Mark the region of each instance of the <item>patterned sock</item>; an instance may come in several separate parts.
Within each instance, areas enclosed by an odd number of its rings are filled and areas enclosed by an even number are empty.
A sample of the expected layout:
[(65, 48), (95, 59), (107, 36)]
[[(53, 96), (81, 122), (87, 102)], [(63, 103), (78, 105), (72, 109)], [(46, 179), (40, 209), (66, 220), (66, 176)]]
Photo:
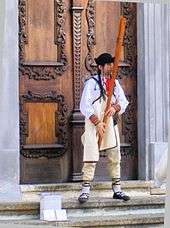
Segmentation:
[(82, 184), (82, 188), (81, 193), (85, 193), (90, 194), (90, 190), (91, 186), (89, 182), (85, 182)]
[(121, 190), (121, 183), (120, 178), (112, 178), (112, 186), (113, 192), (120, 192)]

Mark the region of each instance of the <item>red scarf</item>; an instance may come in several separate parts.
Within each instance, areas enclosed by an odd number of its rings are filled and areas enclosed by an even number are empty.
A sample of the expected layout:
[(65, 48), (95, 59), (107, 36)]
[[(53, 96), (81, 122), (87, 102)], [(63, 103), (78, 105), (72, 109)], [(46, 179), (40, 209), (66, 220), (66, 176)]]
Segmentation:
[(106, 87), (106, 93), (108, 96), (108, 94), (110, 87), (111, 79), (104, 77), (103, 76), (103, 81)]

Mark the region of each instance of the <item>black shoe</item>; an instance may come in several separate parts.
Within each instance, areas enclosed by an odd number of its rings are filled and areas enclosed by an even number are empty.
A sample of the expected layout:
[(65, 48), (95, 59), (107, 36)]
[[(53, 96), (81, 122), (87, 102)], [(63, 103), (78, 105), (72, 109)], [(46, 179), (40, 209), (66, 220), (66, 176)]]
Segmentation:
[(130, 197), (128, 196), (124, 193), (119, 191), (120, 192), (115, 192), (113, 196), (113, 199), (120, 199), (126, 201), (130, 200)]
[(81, 194), (78, 199), (79, 203), (83, 203), (87, 202), (89, 198), (89, 194), (87, 193), (81, 193)]

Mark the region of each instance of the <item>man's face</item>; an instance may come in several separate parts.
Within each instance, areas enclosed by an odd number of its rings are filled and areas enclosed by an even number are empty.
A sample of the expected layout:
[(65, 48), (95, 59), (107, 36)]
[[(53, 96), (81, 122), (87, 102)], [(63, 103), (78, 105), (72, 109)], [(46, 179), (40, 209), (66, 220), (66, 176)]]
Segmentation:
[(111, 76), (113, 68), (113, 63), (107, 63), (103, 66), (99, 66), (99, 68), (101, 71), (102, 76), (107, 78), (111, 78)]

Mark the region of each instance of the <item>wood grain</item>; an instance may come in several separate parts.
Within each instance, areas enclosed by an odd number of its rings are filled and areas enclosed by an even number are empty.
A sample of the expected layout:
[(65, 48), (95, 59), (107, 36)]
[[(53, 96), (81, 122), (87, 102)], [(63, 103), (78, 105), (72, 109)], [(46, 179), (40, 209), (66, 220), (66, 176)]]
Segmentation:
[(55, 112), (57, 109), (57, 104), (55, 103), (26, 103), (26, 110), (28, 114), (28, 136), (26, 142), (26, 144), (51, 144), (56, 142), (55, 129)]

